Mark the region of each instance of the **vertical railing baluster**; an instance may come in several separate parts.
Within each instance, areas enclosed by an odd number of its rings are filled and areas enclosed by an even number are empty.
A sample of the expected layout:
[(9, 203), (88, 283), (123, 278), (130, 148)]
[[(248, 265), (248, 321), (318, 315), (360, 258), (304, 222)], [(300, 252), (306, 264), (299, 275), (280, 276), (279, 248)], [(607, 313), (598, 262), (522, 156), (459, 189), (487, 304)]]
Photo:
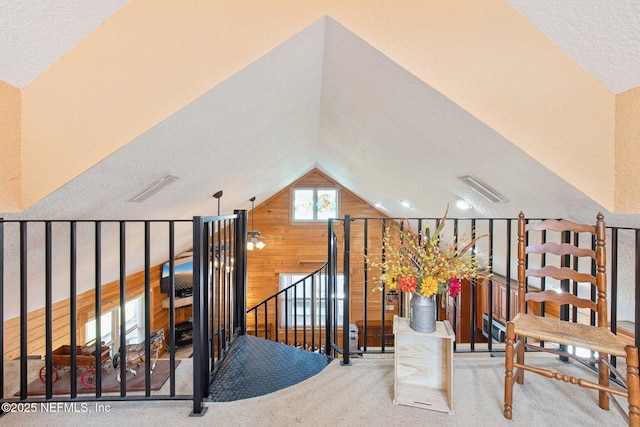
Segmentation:
[(198, 216), (193, 218), (193, 303), (193, 404), (192, 415), (201, 415), (205, 409), (203, 406), (203, 400), (208, 383), (208, 368), (207, 370), (208, 356), (206, 353), (208, 348), (206, 340), (207, 330), (203, 320), (203, 309), (202, 290), (204, 282), (203, 272), (205, 268), (202, 264), (203, 254), (203, 248), (202, 235), (204, 228), (204, 222), (203, 218)]
[(27, 318), (28, 314), (27, 295), (27, 266), (28, 262), (27, 257), (28, 253), (27, 249), (28, 243), (27, 231), (28, 229), (26, 221), (21, 221), (20, 224), (20, 399), (23, 400), (27, 398), (27, 357), (28, 329)]
[(306, 338), (307, 312), (306, 308), (307, 302), (307, 280), (306, 278), (303, 282), (303, 294), (302, 298), (303, 302), (303, 316), (302, 321), (303, 319), (302, 331), (303, 335), (302, 342), (303, 348), (306, 348)]
[(169, 356), (170, 360), (170, 395), (171, 397), (175, 396), (175, 388), (176, 384), (175, 369), (176, 332), (175, 323), (175, 221), (169, 221), (169, 288), (169, 342), (170, 352)]
[[(121, 379), (120, 386), (120, 393), (121, 397), (126, 397), (126, 384), (127, 380), (126, 369), (127, 352), (126, 345), (126, 314), (124, 314), (126, 302), (126, 223), (120, 220), (119, 225), (119, 287), (120, 309), (120, 327), (119, 348), (121, 365), (120, 366)], [(96, 348), (99, 348), (100, 339), (96, 343)], [(99, 358), (99, 350), (95, 356)], [(148, 336), (144, 338), (147, 340)]]
[(70, 306), (69, 310), (70, 322), (70, 326), (69, 331), (71, 352), (70, 361), (70, 397), (74, 399), (77, 395), (77, 363), (76, 359), (77, 337), (77, 225), (76, 221), (70, 221), (70, 235), (69, 239), (70, 243), (69, 248), (70, 262), (69, 266), (70, 270), (69, 278), (70, 276)]
[[(369, 219), (365, 218), (363, 221), (363, 289), (363, 305), (362, 309), (363, 313), (363, 321), (366, 325), (368, 307), (369, 285), (369, 277), (368, 273), (370, 268), (367, 261), (369, 258)], [(385, 287), (382, 293), (385, 294), (389, 291)]]
[(298, 332), (297, 323), (298, 325), (297, 318), (297, 313), (298, 299), (297, 292), (299, 284), (293, 288), (293, 327), (294, 340), (293, 345), (294, 347), (298, 345)]
[[(101, 342), (101, 308), (102, 304), (101, 275), (102, 264), (101, 266), (102, 254), (102, 225), (101, 221), (95, 221), (95, 238), (94, 261), (95, 274), (94, 293), (94, 301), (95, 331), (95, 337), (96, 348)], [(96, 370), (96, 397), (101, 397), (102, 382), (102, 374), (101, 370)], [(117, 345), (114, 341), (113, 346)]]
[[(617, 334), (617, 291), (618, 273), (617, 269), (618, 255), (618, 229), (614, 227), (611, 231), (611, 252), (609, 276), (610, 280), (611, 292), (609, 296), (610, 306), (610, 316), (611, 322), (609, 326), (612, 333)], [(592, 285), (590, 287), (590, 297), (592, 301), (597, 301), (597, 296), (596, 287)], [(596, 313), (592, 310), (590, 310), (590, 325), (595, 326), (596, 324)], [(597, 266), (595, 260), (592, 260), (591, 267), (591, 274), (596, 277), (597, 274)], [(610, 359), (611, 364), (615, 367), (617, 367), (617, 357), (611, 354)], [(594, 235), (592, 241), (592, 247), (595, 251), (596, 245), (596, 240)], [(591, 356), (594, 357), (595, 352), (591, 351)], [(610, 376), (614, 376), (612, 372)]]
[[(386, 312), (386, 295), (389, 290), (386, 285), (383, 288), (382, 292), (380, 292), (380, 305), (381, 309), (380, 314), (380, 339), (381, 349), (384, 353), (385, 347), (385, 339), (384, 341), (385, 334)], [(405, 224), (401, 223), (401, 227)]]
[[(611, 307), (610, 312), (611, 326), (611, 330), (615, 335), (617, 332), (617, 319), (618, 315), (617, 310), (618, 286), (618, 244), (619, 246), (618, 237), (618, 229), (614, 227), (611, 231), (611, 243), (610, 276), (611, 291), (610, 295)], [(591, 286), (591, 297), (594, 302), (595, 300), (595, 290), (593, 286)], [(595, 313), (591, 312), (591, 324), (595, 326)], [(596, 276), (596, 268), (595, 263), (592, 263), (592, 274)]]
[(259, 328), (259, 316), (258, 309), (257, 307), (254, 311), (254, 336), (257, 336)]
[[(151, 238), (150, 221), (144, 221), (144, 295), (145, 337), (145, 378), (145, 396), (149, 397), (151, 394), (151, 364), (152, 360), (151, 353), (151, 301), (150, 276), (151, 261), (150, 257), (151, 245)], [(126, 316), (125, 318), (125, 330), (126, 328)]]
[(265, 301), (264, 308), (265, 317), (264, 328), (264, 338), (267, 339), (268, 339), (268, 305)]
[(325, 285), (325, 316), (324, 320), (325, 328), (325, 354), (329, 357), (332, 353), (332, 338), (332, 308), (330, 302), (330, 283), (335, 279), (334, 276), (333, 267), (336, 261), (334, 255), (335, 238), (334, 235), (334, 219), (329, 219), (327, 224), (328, 228), (327, 257), (328, 255), (327, 268), (327, 279)]
[(315, 329), (317, 310), (316, 303), (317, 305), (317, 292), (319, 288), (319, 284), (322, 279), (322, 276), (320, 272), (314, 274), (312, 279), (311, 300), (311, 328), (310, 326), (311, 334), (311, 351), (314, 351), (316, 346), (315, 337)]
[(274, 312), (275, 317), (274, 326), (274, 336), (273, 341), (278, 342), (279, 338), (279, 296), (274, 297), (274, 308), (275, 314)]
[[(505, 263), (506, 269), (505, 273), (506, 285), (506, 320), (511, 321), (511, 313), (512, 309), (511, 304), (511, 279), (512, 263), (511, 259), (512, 247), (512, 220), (507, 220), (506, 225), (505, 253), (506, 257)], [(493, 282), (491, 278), (489, 281), (488, 296), (489, 326), (489, 332), (490, 342), (492, 342), (493, 314)], [(493, 264), (491, 264), (491, 273), (493, 273)]]
[[(225, 294), (223, 278), (224, 277), (222, 272), (224, 268), (222, 260), (218, 259), (217, 267), (212, 275), (212, 281), (210, 289), (211, 294), (217, 303), (212, 306), (215, 307), (216, 328), (218, 343), (218, 355), (219, 361), (226, 348), (226, 332), (224, 316), (224, 302)], [(208, 248), (211, 260), (210, 265), (216, 265), (216, 250), (215, 246), (220, 244), (221, 240), (221, 229), (220, 222), (216, 221), (215, 223), (211, 222), (210, 231), (210, 244)]]
[[(215, 365), (216, 356), (214, 352), (215, 340), (212, 320), (215, 316), (216, 299), (214, 280), (212, 268), (213, 261), (211, 257), (211, 253), (212, 237), (213, 233), (211, 221), (205, 218), (202, 227), (200, 239), (201, 245), (201, 262), (202, 286), (201, 291), (202, 323), (203, 321), (202, 329), (203, 359), (203, 375), (208, 374)], [(217, 360), (221, 360), (222, 350), (219, 345)], [(203, 392), (206, 390), (206, 380), (203, 386)]]
[[(489, 266), (493, 267), (494, 263), (493, 251), (494, 245), (494, 220), (490, 218), (489, 223), (489, 232), (488, 230), (489, 235), (488, 240), (489, 238), (488, 247), (488, 260)], [(492, 311), (489, 304), (489, 307), (485, 307), (489, 313), (490, 320), (488, 334), (488, 351), (492, 351), (492, 339), (491, 316), (490, 314)], [(511, 285), (507, 285), (507, 289), (508, 287)]]
[[(346, 365), (350, 364), (349, 334), (350, 294), (350, 241), (351, 218), (349, 215), (345, 215), (344, 228), (344, 246), (343, 289), (344, 298), (342, 303), (343, 321), (342, 325), (343, 341), (343, 357), (342, 364)], [(337, 301), (337, 295), (333, 298)]]
[(290, 290), (284, 291), (285, 303), (285, 344), (289, 344), (289, 294)]
[[(471, 310), (470, 329), (470, 348), (471, 352), (475, 352), (475, 333), (477, 325), (476, 324), (477, 296), (476, 289), (476, 279), (472, 278), (470, 281), (471, 301)], [(471, 240), (475, 239), (476, 235), (476, 220), (475, 218), (471, 220)], [(476, 250), (476, 242), (470, 250), (475, 254)], [(458, 235), (454, 238), (458, 241)]]
[(53, 384), (51, 372), (53, 368), (52, 357), (53, 348), (52, 325), (53, 322), (52, 307), (53, 302), (52, 297), (52, 225), (51, 221), (45, 221), (45, 345), (46, 349), (45, 356), (45, 363), (47, 374), (45, 389), (45, 395), (47, 399), (51, 398), (53, 394), (52, 390)]
[[(454, 333), (458, 336), (458, 324), (457, 320), (458, 314), (458, 306), (454, 302), (453, 307), (453, 312), (452, 317), (453, 315), (452, 324)], [(453, 224), (454, 224), (453, 231), (454, 239), (457, 245), (458, 241), (457, 237), (458, 235), (458, 219), (454, 219)], [(457, 349), (457, 339), (455, 339), (453, 343), (453, 347), (454, 353)], [(440, 223), (439, 218), (436, 222), (436, 230)], [(445, 293), (441, 298), (448, 298)]]

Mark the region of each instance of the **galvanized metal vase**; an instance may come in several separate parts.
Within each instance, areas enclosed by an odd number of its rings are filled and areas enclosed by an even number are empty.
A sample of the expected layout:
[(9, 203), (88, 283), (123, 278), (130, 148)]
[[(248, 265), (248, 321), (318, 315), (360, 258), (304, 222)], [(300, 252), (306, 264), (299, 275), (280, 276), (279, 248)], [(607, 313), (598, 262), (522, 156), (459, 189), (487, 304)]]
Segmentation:
[(426, 297), (416, 293), (412, 293), (409, 316), (411, 329), (420, 332), (431, 333), (435, 331), (436, 327), (436, 302), (435, 295), (428, 297)]

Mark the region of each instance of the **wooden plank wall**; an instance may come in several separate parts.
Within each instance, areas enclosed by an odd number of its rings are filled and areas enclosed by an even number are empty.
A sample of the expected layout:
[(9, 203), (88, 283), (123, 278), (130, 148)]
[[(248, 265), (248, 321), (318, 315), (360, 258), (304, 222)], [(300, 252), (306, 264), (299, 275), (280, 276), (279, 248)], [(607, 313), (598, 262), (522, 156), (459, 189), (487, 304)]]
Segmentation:
[[(151, 330), (164, 328), (167, 335), (168, 315), (168, 310), (162, 308), (161, 304), (166, 295), (161, 293), (159, 288), (161, 269), (160, 265), (150, 269), (151, 320)], [(27, 317), (28, 333), (28, 355), (44, 357), (45, 351), (45, 308), (30, 312)], [(53, 349), (70, 342), (70, 298), (54, 303), (52, 310), (53, 316)], [(95, 317), (95, 290), (91, 290), (78, 295), (76, 303), (77, 311), (76, 320), (77, 324), (76, 337), (78, 345), (86, 344), (85, 333), (85, 324), (91, 319)], [(3, 337), (4, 343), (4, 360), (12, 360), (20, 356), (20, 319), (16, 317), (6, 321)], [(120, 281), (115, 281), (102, 286), (102, 313), (107, 311), (119, 305)], [(140, 272), (128, 276), (126, 282), (126, 296), (128, 300), (144, 294), (144, 272)]]
[[(265, 249), (248, 251), (248, 293), (247, 308), (252, 307), (275, 293), (279, 290), (279, 275), (285, 273), (311, 273), (328, 260), (328, 229), (327, 222), (308, 223), (293, 222), (291, 218), (292, 192), (293, 187), (318, 188), (339, 188), (339, 218), (347, 214), (353, 217), (372, 217), (379, 218), (387, 216), (315, 168), (310, 172), (266, 201), (257, 205), (253, 213), (249, 212), (249, 229), (252, 223), (251, 215), (254, 214), (255, 228), (259, 230), (266, 244)], [(363, 286), (362, 251), (356, 251), (351, 258), (351, 299), (352, 303), (351, 324), (363, 318), (362, 310), (365, 291)], [(362, 248), (363, 237), (363, 227), (361, 222), (352, 224), (351, 237), (354, 247)], [(270, 306), (268, 323), (272, 325), (280, 324), (275, 318), (274, 309)], [(337, 223), (336, 233), (342, 246), (342, 223)], [(374, 307), (374, 316), (380, 316), (382, 306), (379, 302)], [(380, 236), (369, 236), (369, 242), (380, 242)], [(343, 268), (343, 259), (341, 255), (338, 261), (339, 273)], [(380, 301), (380, 294), (371, 294), (371, 284), (368, 292)], [(248, 325), (253, 326), (253, 318), (248, 318)], [(279, 336), (284, 338), (284, 332), (280, 329)], [(393, 318), (393, 313), (389, 312), (385, 315)], [(343, 252), (341, 247), (339, 253)]]

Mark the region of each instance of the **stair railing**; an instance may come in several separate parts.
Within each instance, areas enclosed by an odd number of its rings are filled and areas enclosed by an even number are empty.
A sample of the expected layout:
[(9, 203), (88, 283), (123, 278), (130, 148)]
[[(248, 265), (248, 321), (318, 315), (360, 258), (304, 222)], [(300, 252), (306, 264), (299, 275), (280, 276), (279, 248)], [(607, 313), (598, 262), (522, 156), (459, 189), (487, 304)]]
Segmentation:
[(232, 216), (193, 217), (193, 415), (201, 415), (207, 410), (202, 406), (209, 393), (209, 381), (214, 376), (224, 359), (230, 351), (235, 337), (239, 334), (244, 334), (246, 330), (246, 265), (247, 215), (246, 210), (236, 210)]
[(327, 305), (326, 289), (328, 278), (328, 264), (324, 265), (247, 310), (247, 333), (253, 335), (312, 351), (324, 353), (322, 342), (323, 332), (326, 327), (325, 313)]

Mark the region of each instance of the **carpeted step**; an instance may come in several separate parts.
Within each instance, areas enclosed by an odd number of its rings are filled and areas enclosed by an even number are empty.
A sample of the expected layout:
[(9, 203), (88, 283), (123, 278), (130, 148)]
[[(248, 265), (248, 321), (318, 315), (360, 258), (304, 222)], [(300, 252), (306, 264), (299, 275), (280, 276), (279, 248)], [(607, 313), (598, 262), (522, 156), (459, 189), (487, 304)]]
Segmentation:
[(229, 402), (264, 395), (294, 385), (315, 375), (327, 366), (328, 360), (326, 356), (250, 335), (238, 336), (232, 348), (209, 385), (209, 400), (216, 402)]

